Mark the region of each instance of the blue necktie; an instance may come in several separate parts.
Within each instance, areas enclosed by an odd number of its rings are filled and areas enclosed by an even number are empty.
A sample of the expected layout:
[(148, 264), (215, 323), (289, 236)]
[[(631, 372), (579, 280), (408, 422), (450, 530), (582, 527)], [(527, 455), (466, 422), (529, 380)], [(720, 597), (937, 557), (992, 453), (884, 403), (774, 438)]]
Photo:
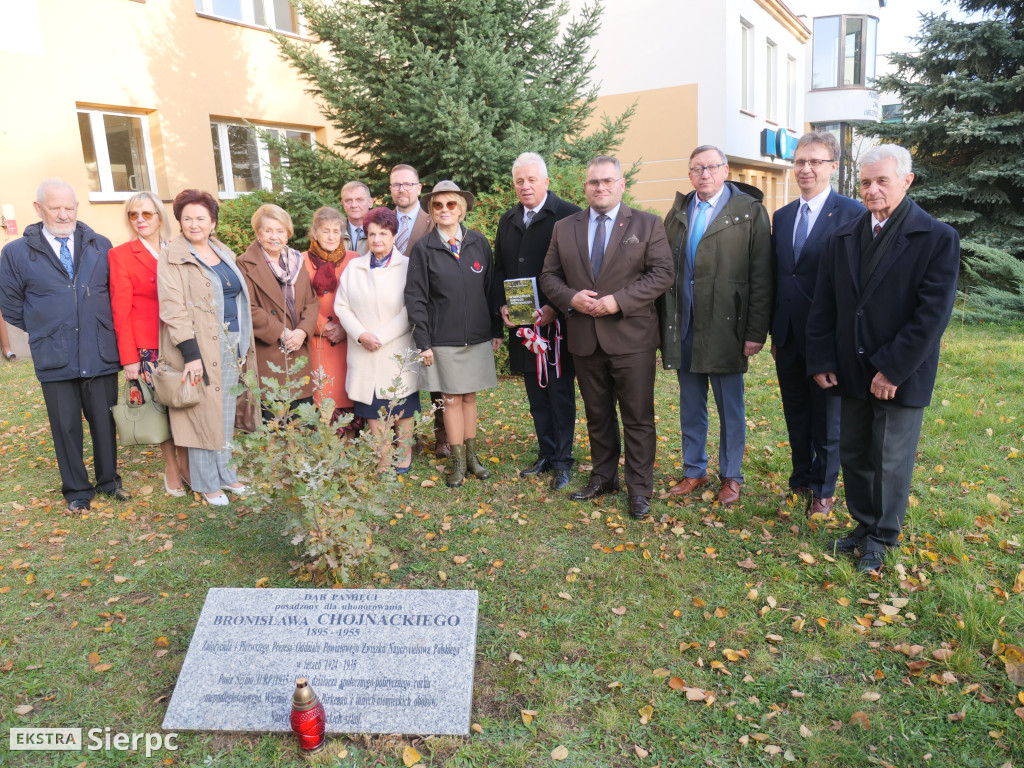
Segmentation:
[(67, 273), (69, 278), (73, 278), (74, 268), (72, 255), (68, 245), (69, 237), (58, 237), (54, 238), (60, 243), (60, 250), (59, 257), (64, 268)]
[(794, 257), (794, 263), (798, 260), (803, 247), (806, 241), (808, 233), (808, 226), (809, 206), (805, 201), (801, 206), (796, 226), (793, 245)]
[(691, 268), (694, 266), (696, 250), (700, 240), (705, 230), (705, 223), (707, 212), (712, 206), (709, 202), (698, 201), (698, 211), (692, 226), (689, 239), (690, 260)]

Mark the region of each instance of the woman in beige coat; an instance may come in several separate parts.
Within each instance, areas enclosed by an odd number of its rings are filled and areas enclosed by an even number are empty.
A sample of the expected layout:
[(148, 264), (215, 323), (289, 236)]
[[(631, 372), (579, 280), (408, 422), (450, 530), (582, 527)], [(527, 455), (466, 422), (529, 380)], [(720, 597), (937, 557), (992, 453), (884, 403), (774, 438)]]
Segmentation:
[(183, 371), (183, 380), (201, 387), (200, 403), (190, 408), (169, 408), (171, 426), (176, 445), (189, 448), (189, 483), (209, 504), (221, 506), (229, 503), (224, 490), (243, 496), (247, 491), (230, 465), (236, 395), (231, 393), (239, 377), (239, 363), (254, 359), (254, 353), (249, 294), (232, 252), (212, 235), (217, 223), (218, 203), (209, 193), (192, 189), (181, 192), (174, 200), (173, 211), (183, 233), (162, 250), (156, 270), (161, 327), (159, 349), (171, 368)]
[[(341, 276), (335, 302), (336, 315), (348, 335), (346, 390), (354, 402), (355, 415), (366, 419), (372, 434), (383, 437), (383, 426), (378, 413), (394, 399), (400, 401), (390, 415), (397, 420), (399, 445), (402, 452), (395, 471), (402, 475), (411, 469), (412, 417), (419, 408), (417, 363), (400, 363), (396, 356), (404, 356), (413, 348), (412, 333), (403, 298), (409, 259), (393, 245), (399, 222), (394, 212), (384, 207), (371, 210), (363, 221), (369, 252), (351, 262)], [(383, 450), (378, 471), (382, 471), (390, 464)], [(395, 392), (395, 379), (401, 375)]]

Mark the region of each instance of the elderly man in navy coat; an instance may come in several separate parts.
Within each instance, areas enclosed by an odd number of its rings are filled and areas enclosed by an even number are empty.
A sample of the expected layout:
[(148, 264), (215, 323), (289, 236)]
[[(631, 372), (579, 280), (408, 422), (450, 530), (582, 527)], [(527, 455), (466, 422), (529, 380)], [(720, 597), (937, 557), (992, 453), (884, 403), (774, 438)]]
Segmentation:
[(838, 165), (839, 147), (837, 139), (831, 132), (810, 132), (799, 139), (794, 157), (794, 172), (801, 196), (778, 210), (773, 217), (772, 244), (775, 296), (771, 322), (771, 352), (775, 363), (792, 456), (792, 472), (789, 478), (790, 490), (804, 500), (807, 515), (830, 513), (839, 472), (840, 401), (818, 386), (807, 372), (805, 327), (827, 238), (840, 226), (863, 215), (866, 209), (858, 202), (832, 191), (830, 180)]
[[(565, 318), (538, 288), (539, 313), (534, 326), (519, 327), (510, 321), (506, 304), (501, 307), (502, 320), (509, 329), (509, 364), (512, 371), (523, 375), (538, 442), (537, 462), (519, 472), (522, 477), (537, 476), (549, 471), (553, 472), (551, 487), (558, 491), (569, 485), (576, 415), (576, 404), (573, 360), (568, 348)], [(579, 207), (550, 193), (546, 164), (539, 154), (526, 152), (517, 157), (512, 166), (513, 184), (519, 202), (500, 218), (495, 239), (496, 281), (540, 276), (556, 222), (580, 211)], [(519, 335), (520, 330), (535, 330), (548, 344), (547, 349), (539, 354), (529, 353)]]
[(930, 402), (936, 378), (941, 338), (953, 310), (961, 251), (957, 232), (930, 216), (905, 195), (913, 180), (910, 154), (904, 147), (882, 144), (867, 151), (860, 160), (860, 189), (868, 213), (838, 229), (828, 240), (807, 327), (808, 370), (823, 389), (837, 389), (841, 397), (840, 455), (848, 508), (857, 525), (847, 536), (832, 543), (835, 552), (859, 556), (858, 572), (877, 573), (882, 568), (885, 551), (897, 545), (905, 514), (924, 409)]
[[(110, 407), (117, 403), (117, 379), (120, 362), (110, 307), (108, 253), (112, 243), (77, 220), (78, 203), (74, 190), (64, 182), (53, 178), (40, 184), (34, 206), (42, 222), (26, 226), (23, 237), (4, 246), (0, 260), (0, 310), (6, 320), (28, 333), (36, 375), (41, 384), (62, 482), (62, 493), (71, 512), (87, 511), (96, 490), (118, 499), (130, 498), (117, 472), (116, 433)], [(91, 483), (84, 463), (82, 413), (88, 422), (92, 439), (96, 485)]]

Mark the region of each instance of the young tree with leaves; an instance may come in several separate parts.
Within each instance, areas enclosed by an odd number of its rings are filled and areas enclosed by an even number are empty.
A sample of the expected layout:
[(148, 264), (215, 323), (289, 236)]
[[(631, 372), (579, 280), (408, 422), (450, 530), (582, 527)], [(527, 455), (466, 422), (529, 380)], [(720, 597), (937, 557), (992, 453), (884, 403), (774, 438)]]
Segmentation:
[(505, 177), (514, 158), (522, 151), (534, 151), (557, 161), (579, 162), (616, 147), (633, 113), (630, 109), (588, 134), (587, 128), (598, 90), (590, 81), (593, 63), (588, 44), (599, 28), (600, 5), (589, 6), (562, 27), (567, 8), (565, 0), (367, 0), (357, 1), (293, 0), (316, 43), (277, 36), (283, 58), (293, 64), (309, 84), (308, 91), (322, 100), (324, 116), (343, 134), (338, 147), (360, 165), (364, 176), (381, 191), (391, 167), (402, 162), (414, 165), (427, 183), (450, 177), (466, 188), (486, 192), (497, 179)]
[(1024, 310), (1024, 8), (1018, 0), (957, 0), (964, 12), (983, 14), (980, 20), (955, 21), (946, 14), (922, 14), (922, 27), (915, 39), (919, 52), (891, 56), (896, 72), (877, 81), (878, 90), (898, 93), (903, 106), (904, 122), (861, 126), (862, 131), (881, 140), (905, 145), (913, 154), (916, 177), (911, 193), (916, 201), (931, 214), (955, 227), (962, 237), (962, 285), (968, 304), (981, 319), (1019, 318)]

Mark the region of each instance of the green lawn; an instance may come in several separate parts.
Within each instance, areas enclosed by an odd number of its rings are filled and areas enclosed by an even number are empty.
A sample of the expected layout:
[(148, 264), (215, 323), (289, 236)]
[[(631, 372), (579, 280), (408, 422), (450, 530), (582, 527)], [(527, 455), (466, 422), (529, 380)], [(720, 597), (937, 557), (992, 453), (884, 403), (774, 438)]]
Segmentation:
[[(480, 400), (486, 456), (498, 458), (491, 480), (449, 491), (433, 461), (417, 458), (403, 505), (382, 515), (376, 539), (391, 551), (385, 564), (361, 570), (351, 587), (478, 589), (481, 609), (472, 722), (479, 725), (468, 738), (361, 737), (332, 739), (324, 766), (403, 765), (403, 749), (414, 746), (424, 766), (947, 766), (1024, 766), (1024, 688), (1015, 685), (992, 643), (1024, 644), (1024, 575), (1024, 488), (1024, 345), (1020, 327), (962, 327), (956, 321), (947, 333), (934, 404), (927, 410), (903, 541), (878, 581), (857, 575), (850, 560), (829, 558), (822, 549), (849, 522), (840, 500), (836, 519), (810, 525), (785, 497), (790, 453), (769, 355), (759, 354), (747, 379), (748, 444), (742, 505), (727, 511), (707, 500), (691, 506), (656, 500), (654, 523), (630, 522), (623, 493), (580, 504), (516, 475), (534, 459), (533, 435), (521, 381), (509, 379)], [(157, 731), (208, 587), (301, 586), (289, 572), (297, 554), (282, 534), (282, 517), (164, 496), (158, 450), (124, 449), (122, 474), (136, 498), (126, 504), (103, 504), (83, 518), (64, 512), (44, 407), (30, 364), (0, 367), (0, 713), (7, 727), (97, 727), (126, 732)], [(182, 734), (175, 753), (9, 752), (3, 732), (0, 766), (288, 766), (301, 764), (293, 736)], [(659, 448), (655, 482), (663, 491), (679, 478), (678, 385), (664, 372), (658, 381)], [(576, 452), (582, 482), (588, 452), (581, 407)], [(712, 416), (712, 459), (717, 444), (717, 420)]]

